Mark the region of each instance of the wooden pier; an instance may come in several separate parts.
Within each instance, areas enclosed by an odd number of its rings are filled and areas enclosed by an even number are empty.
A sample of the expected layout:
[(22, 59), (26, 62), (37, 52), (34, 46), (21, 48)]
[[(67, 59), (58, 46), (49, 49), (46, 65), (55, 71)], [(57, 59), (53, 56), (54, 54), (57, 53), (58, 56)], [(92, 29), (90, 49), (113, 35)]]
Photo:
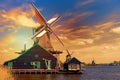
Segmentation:
[(54, 69), (11, 69), (11, 72), (17, 74), (57, 74), (58, 72), (58, 70)]

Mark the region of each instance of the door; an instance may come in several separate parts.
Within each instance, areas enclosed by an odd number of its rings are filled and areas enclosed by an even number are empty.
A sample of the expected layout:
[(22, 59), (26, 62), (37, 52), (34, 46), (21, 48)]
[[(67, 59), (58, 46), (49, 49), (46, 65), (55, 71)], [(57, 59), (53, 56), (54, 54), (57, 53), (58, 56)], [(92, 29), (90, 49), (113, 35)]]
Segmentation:
[(40, 62), (36, 62), (37, 69), (40, 69)]
[(51, 69), (51, 60), (44, 59), (45, 61), (46, 69)]

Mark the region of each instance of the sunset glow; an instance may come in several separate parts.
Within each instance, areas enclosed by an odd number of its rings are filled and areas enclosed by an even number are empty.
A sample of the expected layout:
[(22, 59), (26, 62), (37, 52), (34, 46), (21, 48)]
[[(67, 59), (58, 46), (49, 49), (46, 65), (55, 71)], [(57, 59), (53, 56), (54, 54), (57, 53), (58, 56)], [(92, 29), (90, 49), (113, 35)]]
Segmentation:
[[(76, 56), (79, 60), (88, 63), (92, 62), (93, 57), (97, 64), (98, 63), (109, 63), (115, 61), (120, 61), (120, 8), (120, 1), (118, 0), (78, 0), (73, 0), (69, 1), (67, 0), (63, 0), (59, 1), (59, 0), (54, 1), (46, 0), (34, 0), (34, 3), (41, 12), (45, 17), (48, 20), (53, 16), (57, 14), (61, 16), (61, 19), (55, 24), (51, 27), (59, 37), (64, 43), (66, 47), (62, 47), (62, 45), (57, 41), (55, 36), (51, 34), (51, 41), (53, 46), (55, 50), (60, 50), (64, 52), (61, 56), (60, 59), (65, 62), (66, 51), (64, 50), (67, 48), (72, 54), (73, 52), (72, 56)], [(2, 64), (7, 60), (14, 58), (15, 58), (20, 55), (19, 54), (15, 54), (16, 51), (20, 51), (23, 50), (24, 43), (26, 42), (27, 46), (27, 49), (31, 47), (33, 44), (33, 40), (31, 39), (33, 35), (32, 28), (38, 27), (40, 25), (36, 18), (35, 17), (33, 9), (31, 5), (32, 1), (26, 0), (5, 0), (1, 0), (0, 3), (0, 55), (1, 57), (0, 64)]]

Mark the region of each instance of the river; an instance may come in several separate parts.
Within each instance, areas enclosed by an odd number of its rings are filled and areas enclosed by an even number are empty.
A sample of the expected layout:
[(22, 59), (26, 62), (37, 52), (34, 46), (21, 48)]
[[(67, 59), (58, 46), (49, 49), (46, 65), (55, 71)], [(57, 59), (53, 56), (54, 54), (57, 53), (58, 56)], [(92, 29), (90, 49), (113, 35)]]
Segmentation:
[(86, 67), (86, 69), (83, 74), (20, 74), (14, 75), (14, 80), (120, 80), (120, 66), (96, 66), (94, 67)]

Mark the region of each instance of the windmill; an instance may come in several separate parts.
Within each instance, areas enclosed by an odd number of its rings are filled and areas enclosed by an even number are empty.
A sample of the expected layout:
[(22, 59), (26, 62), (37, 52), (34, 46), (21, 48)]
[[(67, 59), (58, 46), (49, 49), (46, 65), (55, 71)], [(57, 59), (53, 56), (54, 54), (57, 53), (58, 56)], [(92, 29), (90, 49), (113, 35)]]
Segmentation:
[[(36, 5), (32, 4), (33, 8), (34, 8), (36, 17), (38, 20), (40, 24), (40, 25), (36, 30), (35, 34), (33, 35), (32, 39), (36, 40), (39, 44), (40, 42), (40, 46), (41, 45), (53, 54), (54, 54), (58, 55), (62, 53), (61, 51), (54, 51), (54, 50), (51, 44), (50, 39), (50, 34), (52, 33), (61, 44), (64, 48), (65, 46), (61, 40), (57, 35), (51, 28), (51, 27), (60, 17), (61, 16), (56, 16), (47, 21), (46, 20), (41, 14), (35, 6)], [(68, 55), (71, 59), (71, 56), (67, 48), (66, 50), (68, 54), (67, 57)]]

